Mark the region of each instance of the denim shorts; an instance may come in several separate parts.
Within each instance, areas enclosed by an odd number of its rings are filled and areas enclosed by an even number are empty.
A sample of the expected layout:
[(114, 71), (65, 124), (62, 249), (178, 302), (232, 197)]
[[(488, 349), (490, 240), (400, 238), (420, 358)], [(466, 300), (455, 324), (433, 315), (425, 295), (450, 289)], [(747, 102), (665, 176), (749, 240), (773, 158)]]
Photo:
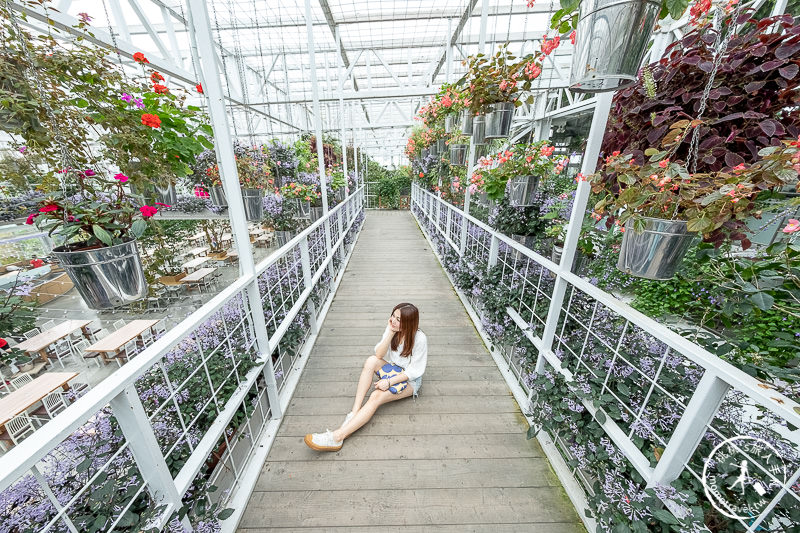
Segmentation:
[(422, 377), (421, 376), (413, 380), (411, 380), (411, 384), (413, 391), (413, 396), (418, 396), (422, 381)]

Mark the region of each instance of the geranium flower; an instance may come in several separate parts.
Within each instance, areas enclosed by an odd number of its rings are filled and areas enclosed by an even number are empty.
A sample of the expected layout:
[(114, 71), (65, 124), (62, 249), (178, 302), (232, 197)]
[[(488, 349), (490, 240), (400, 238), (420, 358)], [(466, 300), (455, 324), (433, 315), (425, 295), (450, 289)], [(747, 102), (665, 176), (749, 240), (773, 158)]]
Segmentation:
[(149, 61), (144, 55), (142, 52), (137, 52), (133, 54), (133, 59), (138, 63), (149, 63)]
[(782, 231), (787, 234), (796, 232), (800, 230), (800, 220), (796, 219), (789, 219), (786, 227)]
[(159, 115), (144, 113), (141, 118), (141, 123), (152, 128), (159, 128), (161, 123), (161, 119), (157, 116)]
[(574, 30), (570, 33), (569, 38), (570, 40), (573, 45), (575, 44), (576, 40), (576, 31)]
[(96, 175), (95, 171), (91, 169), (87, 169), (80, 173), (82, 177), (92, 177)]
[(123, 183), (127, 182), (129, 178), (128, 176), (121, 173), (117, 173), (119, 174), (114, 175), (114, 178)]
[(49, 204), (39, 209), (40, 213), (46, 213), (55, 211), (59, 209), (58, 205), (53, 204)]
[(166, 94), (170, 91), (168, 89), (165, 85), (159, 84), (154, 84), (153, 89), (155, 93), (160, 94)]
[(424, 173), (423, 172), (419, 172), (419, 176), (420, 178), (424, 177)]
[(669, 163), (669, 159), (666, 159), (659, 162), (659, 167), (661, 168), (665, 168), (667, 167)]
[(158, 81), (162, 81), (165, 79), (159, 72), (155, 71), (153, 71), (150, 76), (153, 83), (157, 83)]
[(32, 225), (34, 223), (34, 219), (39, 216), (39, 213), (33, 213), (29, 214), (26, 220), (25, 224), (30, 225)]
[(44, 261), (42, 259), (36, 258), (37, 259), (33, 259), (30, 261), (30, 265), (34, 268), (38, 268), (44, 265)]
[(203, 88), (201, 83), (198, 83), (196, 86), (196, 90), (201, 94), (203, 94)]
[(144, 218), (149, 218), (155, 215), (158, 211), (159, 210), (155, 207), (146, 205), (141, 206), (139, 209), (141, 213)]

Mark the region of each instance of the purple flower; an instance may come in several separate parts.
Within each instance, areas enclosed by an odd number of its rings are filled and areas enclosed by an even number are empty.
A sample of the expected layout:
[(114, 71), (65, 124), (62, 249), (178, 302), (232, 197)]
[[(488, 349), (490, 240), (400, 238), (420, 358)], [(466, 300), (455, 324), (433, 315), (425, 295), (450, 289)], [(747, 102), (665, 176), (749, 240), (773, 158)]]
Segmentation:
[(24, 154), (27, 149), (27, 146), (22, 145), (18, 150), (19, 152)]
[(126, 93), (122, 93), (121, 100), (126, 101), (124, 102), (130, 103), (132, 99), (132, 97), (130, 94)]
[(141, 98), (137, 98), (133, 100), (135, 105), (138, 109), (143, 109), (145, 106), (142, 99)]

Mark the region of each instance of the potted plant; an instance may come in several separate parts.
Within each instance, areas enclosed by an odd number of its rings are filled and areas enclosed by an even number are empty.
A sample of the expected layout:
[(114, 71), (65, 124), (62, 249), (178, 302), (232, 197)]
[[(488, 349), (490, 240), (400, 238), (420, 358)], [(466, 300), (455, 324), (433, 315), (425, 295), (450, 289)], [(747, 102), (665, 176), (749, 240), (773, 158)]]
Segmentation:
[(280, 192), (282, 197), (287, 200), (292, 200), (295, 205), (294, 213), (301, 218), (308, 218), (313, 216), (311, 213), (311, 203), (318, 201), (321, 196), (314, 185), (296, 182), (291, 182), (282, 187)]
[[(487, 57), (483, 54), (472, 55), (464, 61), (469, 70), (458, 83), (470, 92), (469, 109), (473, 117), (485, 112), (485, 139), (505, 138), (509, 132), (515, 107), (522, 104), (518, 99), (521, 91), (530, 90), (531, 82), (542, 72), (539, 60), (530, 55), (518, 60), (509, 50), (506, 42), (493, 56)], [(473, 135), (475, 132), (475, 123), (473, 118)]]
[[(617, 224), (625, 229), (617, 267), (633, 275), (650, 279), (669, 279), (674, 275), (695, 233), (702, 235), (703, 240), (719, 246), (726, 241), (738, 242), (746, 250), (751, 244), (745, 222), (751, 217), (759, 218), (766, 199), (791, 186), (796, 190), (800, 189), (797, 181), (800, 140), (784, 140), (780, 145), (763, 148), (758, 152), (760, 159), (751, 165), (741, 164), (718, 171), (690, 173), (684, 165), (669, 159), (670, 152), (650, 148), (644, 152), (650, 159), (642, 165), (637, 164), (632, 155), (615, 152), (607, 157), (604, 169), (592, 177), (593, 191), (603, 195), (594, 207), (597, 217), (608, 216), (607, 225)], [(702, 122), (683, 120), (672, 125), (664, 145), (674, 148), (684, 136), (687, 129), (698, 127)]]
[[(570, 90), (577, 92), (599, 92), (614, 91), (633, 84), (657, 22), (669, 15), (674, 20), (679, 20), (688, 6), (689, 0), (561, 0), (561, 8), (551, 17), (551, 27), (564, 34), (574, 30), (571, 35), (575, 48), (572, 56), (571, 81)], [(699, 3), (701, 10), (709, 11), (711, 1)], [(554, 46), (558, 46), (560, 37), (556, 36)]]
[(343, 202), (347, 193), (347, 181), (345, 178), (343, 170), (339, 167), (334, 168), (336, 169), (330, 169), (328, 176), (329, 180), (328, 182), (332, 191), (335, 193), (335, 199), (337, 204)]
[(276, 238), (279, 246), (283, 246), (292, 239), (300, 224), (296, 216), (295, 204), (287, 199), (285, 196), (277, 195), (269, 195), (264, 198), (264, 208), (266, 219), (272, 226), (275, 231)]
[(277, 139), (273, 139), (269, 144), (267, 148), (269, 152), (269, 162), (274, 189), (279, 189), (287, 182), (292, 180), (296, 173), (300, 161), (295, 151), (295, 147), (284, 143)]
[(238, 177), (247, 221), (259, 221), (263, 219), (263, 199), (265, 189), (270, 186), (270, 168), (268, 162), (268, 158), (260, 146), (249, 147), (235, 141), (234, 148)]
[(541, 180), (545, 180), (552, 175), (557, 175), (566, 167), (566, 160), (553, 158), (554, 147), (550, 145), (546, 140), (524, 145), (519, 145), (500, 152), (492, 156), (481, 158), (481, 166), (487, 169), (483, 173), (488, 198), (499, 201), (506, 194), (512, 206), (531, 206), (537, 202), (536, 193)]
[(451, 166), (463, 166), (467, 164), (468, 151), (469, 147), (469, 138), (463, 135), (456, 135), (449, 139), (447, 143), (449, 147), (449, 160)]
[(524, 207), (518, 207), (510, 204), (508, 199), (504, 197), (499, 202), (490, 216), (489, 221), (492, 226), (499, 231), (526, 246), (532, 249), (535, 241), (542, 234), (547, 222), (540, 216), (540, 204)]
[(219, 208), (226, 208), (228, 205), (226, 197), (223, 189), (215, 152), (214, 150), (207, 149), (196, 156), (193, 166), (193, 180), (194, 184), (201, 186), (205, 191), (211, 202), (211, 204)]

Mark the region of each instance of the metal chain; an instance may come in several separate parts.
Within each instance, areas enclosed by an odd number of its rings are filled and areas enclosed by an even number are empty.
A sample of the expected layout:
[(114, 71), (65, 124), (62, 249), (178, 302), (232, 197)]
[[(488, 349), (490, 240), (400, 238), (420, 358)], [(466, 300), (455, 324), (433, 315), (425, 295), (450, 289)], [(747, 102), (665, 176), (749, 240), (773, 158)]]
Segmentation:
[[(723, 56), (732, 37), (736, 32), (737, 21), (742, 6), (742, 2), (738, 2), (732, 16), (729, 30), (724, 36), (720, 44), (719, 40), (722, 30), (717, 33), (716, 40), (719, 44), (716, 48), (716, 53), (708, 81), (704, 89), (699, 108), (696, 120), (700, 120), (704, 114), (711, 90), (719, 67), (722, 61)], [(686, 161), (686, 165), (692, 173), (696, 172), (697, 159), (699, 150), (699, 140), (698, 127), (692, 128), (689, 150)], [(720, 17), (720, 9), (715, 10), (715, 25), (721, 26)]]
[(106, 0), (103, 0), (102, 4), (104, 9), (105, 15), (108, 21), (108, 30), (111, 37), (115, 52), (117, 56), (121, 69), (123, 77), (127, 86), (128, 79), (125, 70), (122, 58), (119, 51), (119, 48), (116, 36), (116, 33), (113, 28), (107, 7), (107, 3)]
[(244, 63), (242, 52), (240, 35), (233, 6), (230, 0), (228, 2), (228, 9), (231, 16), (234, 38), (234, 57), (239, 75), (240, 83), (242, 92), (242, 96), (244, 104), (245, 120), (249, 136), (249, 144), (255, 141), (252, 120), (252, 114), (250, 111), (250, 106), (249, 91), (246, 76), (246, 69)]
[[(220, 45), (220, 57), (221, 57), (226, 88), (228, 98), (231, 99), (230, 82), (228, 78), (227, 63), (225, 57), (224, 49), (222, 47), (222, 41), (216, 6), (216, 2), (211, 1), (214, 17), (215, 27), (217, 34), (217, 38)], [(236, 119), (232, 111), (231, 116), (235, 138), (239, 137)]]

